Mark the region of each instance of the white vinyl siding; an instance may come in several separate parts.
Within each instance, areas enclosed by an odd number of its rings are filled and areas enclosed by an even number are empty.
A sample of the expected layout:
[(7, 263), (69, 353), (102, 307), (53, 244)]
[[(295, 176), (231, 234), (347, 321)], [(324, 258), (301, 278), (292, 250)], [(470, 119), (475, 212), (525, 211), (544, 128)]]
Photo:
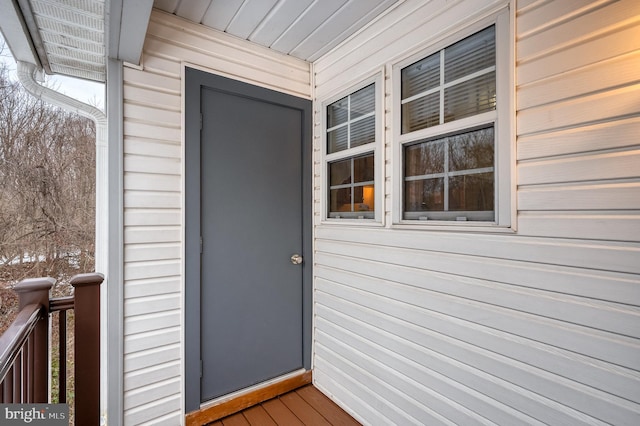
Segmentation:
[[(364, 424), (638, 424), (640, 420), (640, 274), (640, 115), (637, 76), (640, 54), (638, 39), (640, 3), (633, 1), (523, 1), (510, 3), (515, 36), (517, 134), (512, 162), (517, 209), (512, 233), (449, 231), (402, 228), (391, 223), (399, 177), (392, 166), (397, 154), (392, 68), (395, 63), (424, 49), (425, 43), (456, 33), (465, 24), (484, 18), (507, 3), (503, 1), (464, 2), (408, 0), (397, 5), (378, 20), (314, 63), (316, 114), (315, 120), (314, 337), (314, 383)], [(380, 68), (385, 67), (384, 198), (385, 227), (339, 226), (322, 221), (322, 150), (321, 100)]]
[(124, 68), (124, 227), (124, 424), (180, 424), (184, 417), (183, 388), (183, 321), (184, 313), (183, 250), (184, 245), (183, 216), (183, 166), (182, 71), (184, 63), (254, 84), (307, 98), (311, 95), (309, 64), (250, 44), (155, 10), (151, 16), (142, 59), (142, 69)]
[[(583, 2), (578, 10), (568, 10), (564, 16), (554, 17), (563, 25), (549, 26), (548, 18), (556, 12), (552, 5), (530, 6), (519, 12), (520, 32), (518, 46), (518, 151), (518, 223), (520, 231), (531, 235), (640, 241), (640, 218), (636, 201), (639, 188), (640, 153), (638, 139), (640, 86), (637, 82), (639, 46), (637, 35), (630, 38), (630, 32), (638, 32), (638, 24), (630, 24), (626, 19), (639, 14), (639, 5), (632, 1), (620, 1), (601, 8), (597, 2)], [(617, 201), (610, 202), (613, 195)], [(578, 204), (570, 203), (575, 198)]]

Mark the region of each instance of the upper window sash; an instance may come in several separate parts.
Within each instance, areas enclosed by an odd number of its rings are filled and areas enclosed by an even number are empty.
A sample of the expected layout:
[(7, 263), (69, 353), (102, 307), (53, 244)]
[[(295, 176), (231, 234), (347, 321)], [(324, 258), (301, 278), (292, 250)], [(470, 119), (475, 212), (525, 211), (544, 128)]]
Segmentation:
[(492, 25), (409, 65), (402, 68), (400, 72), (401, 84), (401, 133), (405, 134), (494, 110), (496, 109), (496, 59), (495, 26)]
[(341, 99), (330, 104), (326, 108), (326, 121), (327, 125), (326, 134), (326, 148), (328, 155), (375, 142), (376, 138), (375, 107), (375, 84), (373, 83)]

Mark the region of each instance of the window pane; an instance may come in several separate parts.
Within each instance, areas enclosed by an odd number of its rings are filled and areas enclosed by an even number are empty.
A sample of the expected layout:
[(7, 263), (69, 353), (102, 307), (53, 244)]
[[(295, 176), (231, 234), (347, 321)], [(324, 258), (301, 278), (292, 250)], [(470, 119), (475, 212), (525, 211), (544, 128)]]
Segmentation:
[(368, 155), (368, 156), (358, 157), (353, 159), (354, 165), (354, 183), (374, 181), (374, 155)]
[(485, 68), (495, 65), (495, 27), (492, 26), (460, 41), (445, 49), (444, 70), (445, 68), (445, 82), (447, 83)]
[(436, 92), (407, 103), (402, 105), (402, 134), (437, 125), (439, 124), (439, 92)]
[[(495, 51), (495, 27), (491, 26), (419, 61), (401, 70), (402, 100), (432, 90), (436, 90), (426, 96), (402, 104), (402, 134), (411, 132), (496, 109), (496, 91), (495, 70), (487, 72), (486, 70), (495, 67), (496, 56)], [(459, 81), (479, 71), (485, 73), (470, 80)], [(440, 102), (444, 102), (444, 111), (440, 110)], [(440, 92), (444, 90), (444, 99), (440, 98)], [(444, 88), (447, 82), (455, 85)], [(444, 64), (439, 63), (444, 54)]]
[(359, 186), (354, 188), (354, 211), (374, 211), (374, 188), (372, 184), (367, 186)]
[(348, 120), (348, 96), (342, 99), (333, 103), (327, 107), (327, 127), (331, 128), (337, 125), (344, 123)]
[(426, 175), (444, 172), (444, 143), (441, 139), (440, 141), (432, 141), (409, 146), (405, 147), (405, 176), (417, 176)]
[(491, 128), (482, 129), (453, 136), (448, 138), (449, 146), (449, 171), (457, 171), (481, 168), (494, 167), (494, 130), (492, 126)]
[(351, 148), (375, 142), (375, 117), (371, 116), (351, 124)]
[(351, 204), (351, 192), (352, 188), (351, 187), (345, 188), (333, 190), (330, 190), (330, 212), (348, 212), (352, 211)]
[(426, 211), (444, 211), (444, 178), (437, 178), (435, 179), (430, 179), (414, 181), (407, 181), (404, 185), (404, 205), (405, 212)]
[(350, 119), (352, 120), (363, 115), (373, 112), (375, 109), (375, 96), (374, 85), (372, 84), (356, 92), (351, 95), (351, 115)]
[(491, 72), (445, 89), (444, 110), (444, 121), (447, 122), (493, 110), (496, 108), (496, 91), (495, 72)]
[(459, 176), (454, 176), (449, 179), (449, 211), (494, 211), (494, 172), (489, 173), (474, 174)]
[(330, 163), (329, 168), (329, 178), (330, 186), (332, 186), (352, 183), (351, 180), (351, 158), (346, 160)]
[(427, 57), (407, 67), (403, 68), (401, 73), (402, 95), (402, 99), (405, 99), (438, 86), (440, 83), (440, 53), (438, 52)]
[(348, 133), (348, 128), (345, 126), (331, 131), (327, 133), (327, 149), (328, 153), (332, 153), (344, 150), (348, 148), (348, 141), (347, 137)]

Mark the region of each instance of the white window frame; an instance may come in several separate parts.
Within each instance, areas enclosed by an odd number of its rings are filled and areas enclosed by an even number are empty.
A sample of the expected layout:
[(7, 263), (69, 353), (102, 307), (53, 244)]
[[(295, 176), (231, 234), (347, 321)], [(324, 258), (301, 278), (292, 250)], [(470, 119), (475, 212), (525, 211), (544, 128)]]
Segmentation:
[[(322, 223), (327, 224), (362, 225), (383, 225), (384, 173), (382, 166), (384, 162), (383, 156), (384, 152), (383, 132), (384, 112), (383, 108), (384, 90), (384, 70), (380, 70), (373, 75), (360, 81), (321, 101), (321, 129), (322, 135), (321, 139), (322, 149), (321, 171), (320, 176)], [(329, 175), (329, 163), (360, 156), (373, 152), (374, 158), (374, 218), (335, 218), (329, 217), (329, 196), (330, 192), (328, 179)], [(333, 103), (371, 84), (375, 84), (374, 88), (375, 96), (375, 142), (328, 154), (327, 149), (327, 107)]]
[[(393, 137), (394, 141), (392, 170), (394, 181), (393, 189), (392, 218), (393, 226), (459, 230), (462, 228), (470, 230), (485, 230), (489, 227), (496, 231), (507, 230), (514, 231), (516, 214), (515, 197), (515, 78), (514, 54), (515, 42), (514, 16), (509, 7), (504, 7), (490, 15), (467, 24), (464, 29), (430, 42), (428, 46), (417, 53), (403, 59), (392, 66)], [(406, 145), (429, 139), (433, 139), (469, 129), (477, 128), (494, 122), (495, 140), (495, 156), (494, 179), (495, 184), (494, 221), (468, 221), (404, 219), (404, 189), (403, 150)], [(401, 81), (401, 73), (402, 69), (492, 25), (495, 25), (496, 49), (496, 110), (487, 112), (422, 129), (402, 134)]]

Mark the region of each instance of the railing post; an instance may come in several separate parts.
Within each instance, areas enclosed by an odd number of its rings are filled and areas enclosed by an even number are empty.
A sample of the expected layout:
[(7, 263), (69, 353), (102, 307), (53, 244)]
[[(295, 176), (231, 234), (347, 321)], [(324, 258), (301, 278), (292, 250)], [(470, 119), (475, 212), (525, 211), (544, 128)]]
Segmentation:
[(44, 313), (39, 319), (33, 332), (34, 338), (34, 347), (32, 351), (34, 364), (33, 379), (33, 403), (49, 403), (49, 375), (48, 366), (49, 344), (48, 339), (49, 329), (48, 325), (49, 303), (49, 293), (56, 280), (49, 277), (41, 278), (27, 279), (23, 280), (14, 287), (14, 291), (18, 293), (19, 301), (19, 310), (30, 304), (38, 304), (43, 306)]
[(75, 340), (74, 344), (75, 352), (75, 423), (79, 425), (98, 425), (100, 421), (100, 286), (104, 278), (102, 274), (96, 273), (75, 275), (71, 280), (71, 284), (74, 288)]

